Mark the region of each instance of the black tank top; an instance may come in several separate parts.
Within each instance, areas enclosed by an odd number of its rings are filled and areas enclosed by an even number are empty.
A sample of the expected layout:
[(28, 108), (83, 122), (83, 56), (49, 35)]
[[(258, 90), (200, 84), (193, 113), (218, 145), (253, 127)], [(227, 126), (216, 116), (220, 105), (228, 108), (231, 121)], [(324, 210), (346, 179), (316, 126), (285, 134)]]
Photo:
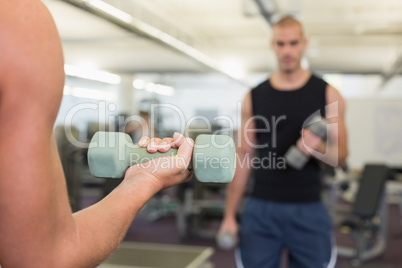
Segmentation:
[(298, 203), (319, 201), (321, 189), (320, 171), (318, 163), (314, 158), (310, 159), (302, 170), (295, 170), (286, 164), (283, 156), (290, 147), (295, 144), (300, 137), (302, 127), (304, 122), (313, 114), (318, 111), (325, 118), (326, 94), (327, 83), (323, 80), (312, 74), (307, 83), (301, 88), (289, 91), (284, 91), (278, 90), (272, 87), (269, 79), (251, 90), (253, 112), (255, 119), (257, 131), (256, 130), (257, 145), (264, 148), (255, 148), (256, 155), (253, 159), (254, 163), (253, 167), (255, 180), (252, 196), (257, 198), (279, 202), (294, 202)]

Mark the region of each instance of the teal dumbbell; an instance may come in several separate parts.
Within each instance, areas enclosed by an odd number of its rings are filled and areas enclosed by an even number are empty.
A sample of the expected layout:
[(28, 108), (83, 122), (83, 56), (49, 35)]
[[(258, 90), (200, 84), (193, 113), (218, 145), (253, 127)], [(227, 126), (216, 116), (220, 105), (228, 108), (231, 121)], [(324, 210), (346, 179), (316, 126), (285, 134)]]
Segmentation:
[[(96, 132), (90, 143), (88, 151), (88, 163), (91, 174), (96, 177), (107, 178), (123, 178), (127, 169), (131, 166), (137, 164), (144, 164), (153, 159), (177, 154), (177, 149), (171, 149), (166, 152), (149, 153), (146, 149), (133, 144), (130, 136), (124, 133), (116, 132)], [(230, 183), (233, 179), (236, 167), (236, 154), (234, 142), (231, 137), (224, 135), (199, 135), (195, 141), (192, 159), (189, 168), (194, 170), (196, 178), (201, 182)], [(169, 163), (161, 158), (159, 164), (162, 168)]]

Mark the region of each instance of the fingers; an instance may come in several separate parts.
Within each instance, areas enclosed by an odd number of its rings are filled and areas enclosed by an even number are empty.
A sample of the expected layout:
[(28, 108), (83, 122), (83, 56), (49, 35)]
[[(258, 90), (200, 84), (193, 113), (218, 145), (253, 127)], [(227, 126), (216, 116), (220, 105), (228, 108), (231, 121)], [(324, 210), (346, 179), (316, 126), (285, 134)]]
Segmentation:
[(321, 152), (322, 148), (323, 142), (320, 137), (316, 136), (314, 133), (307, 129), (308, 130), (303, 130), (303, 137), (298, 140), (297, 143), (297, 147), (303, 152), (307, 155), (310, 156), (312, 153), (312, 151), (316, 151)]
[(149, 139), (151, 138), (145, 136), (141, 138), (138, 143), (139, 146), (144, 148), (146, 147), (149, 152), (152, 153), (156, 152), (159, 149), (161, 141), (163, 141), (159, 138), (155, 138)]
[(312, 132), (308, 129), (303, 129), (301, 132), (301, 136), (305, 137), (313, 135), (312, 134)]
[(171, 147), (176, 148), (172, 146), (174, 141), (174, 139), (172, 138), (164, 138), (159, 145), (158, 150), (161, 152), (167, 152)]
[(309, 155), (310, 155), (308, 151), (305, 147), (303, 142), (302, 139), (299, 139), (296, 144), (297, 146), (304, 154)]
[(305, 129), (302, 134), (304, 138), (312, 138), (321, 139), (320, 137), (315, 134), (310, 130), (309, 129)]
[(147, 147), (148, 144), (150, 140), (150, 138), (146, 136), (142, 136), (138, 143), (138, 145), (141, 147)]
[(180, 142), (179, 144), (176, 142), (181, 141), (181, 143), (184, 137), (183, 135), (179, 134), (176, 132), (174, 136), (175, 137), (176, 135), (176, 139), (174, 138), (168, 138), (170, 137), (165, 138), (160, 142), (158, 147), (158, 151), (162, 152), (166, 152), (171, 148), (177, 148), (180, 146)]
[(162, 140), (159, 138), (154, 138), (150, 139), (149, 137), (145, 136), (140, 139), (138, 143), (139, 146), (144, 148), (147, 147), (147, 150), (151, 153), (153, 153), (157, 151), (163, 152), (167, 152), (170, 148), (179, 148), (186, 140), (186, 138), (181, 134), (177, 132), (175, 132), (173, 136), (173, 138), (165, 138)]
[(159, 145), (161, 143), (161, 139), (159, 138), (152, 138), (148, 144), (147, 148), (148, 152), (153, 153), (158, 151)]

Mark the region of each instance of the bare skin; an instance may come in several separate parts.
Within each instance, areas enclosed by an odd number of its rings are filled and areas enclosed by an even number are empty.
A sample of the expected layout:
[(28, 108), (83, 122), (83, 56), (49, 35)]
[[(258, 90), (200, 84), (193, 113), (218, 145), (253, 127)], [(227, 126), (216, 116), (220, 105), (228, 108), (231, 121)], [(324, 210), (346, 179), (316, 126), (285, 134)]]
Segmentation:
[(94, 267), (109, 255), (117, 246), (123, 238), (135, 215), (152, 196), (162, 189), (188, 180), (191, 174), (187, 169), (195, 142), (178, 134), (168, 141), (178, 148), (178, 156), (169, 157), (172, 164), (170, 168), (160, 169), (154, 161), (148, 168), (133, 166), (128, 170), (122, 183), (109, 195), (98, 203), (72, 215), (68, 200), (65, 180), (58, 154), (53, 131), (53, 127), (59, 108), (63, 91), (64, 77), (63, 57), (60, 40), (54, 23), (48, 11), (39, 0), (0, 0), (0, 48), (1, 54), (0, 69), (0, 165), (0, 264), (4, 267)]
[[(279, 90), (287, 91), (296, 89), (301, 87), (307, 82), (311, 75), (309, 71), (302, 69), (301, 64), (301, 60), (308, 44), (307, 40), (303, 35), (299, 26), (295, 25), (281, 27), (277, 26), (273, 28), (273, 37), (271, 46), (277, 56), (278, 70), (271, 75), (270, 80), (272, 86)], [(330, 105), (326, 115), (329, 124), (337, 123), (338, 130), (330, 125), (329, 146), (323, 143), (320, 138), (316, 136), (308, 130), (302, 130), (302, 137), (297, 142), (297, 146), (310, 157), (313, 151), (324, 153), (326, 156), (319, 158), (325, 162), (336, 163), (343, 165), (348, 154), (347, 143), (347, 136), (344, 118), (345, 112), (345, 102), (337, 90), (329, 84), (326, 89), (326, 104), (334, 103), (337, 105)], [(220, 227), (220, 232), (238, 233), (238, 226), (235, 217), (237, 209), (244, 194), (250, 172), (249, 166), (245, 162), (242, 169), (238, 164), (233, 182), (229, 185), (226, 201), (226, 208), (224, 218)], [(248, 154), (252, 156), (254, 152), (254, 148), (249, 144), (256, 144), (255, 132), (250, 130), (255, 129), (255, 123), (252, 118), (252, 108), (251, 95), (249, 92), (244, 98), (242, 110), (242, 122), (239, 134), (242, 136), (241, 146), (237, 150), (240, 161)], [(252, 142), (248, 143), (243, 141), (247, 139)], [(251, 120), (250, 124), (244, 123)]]

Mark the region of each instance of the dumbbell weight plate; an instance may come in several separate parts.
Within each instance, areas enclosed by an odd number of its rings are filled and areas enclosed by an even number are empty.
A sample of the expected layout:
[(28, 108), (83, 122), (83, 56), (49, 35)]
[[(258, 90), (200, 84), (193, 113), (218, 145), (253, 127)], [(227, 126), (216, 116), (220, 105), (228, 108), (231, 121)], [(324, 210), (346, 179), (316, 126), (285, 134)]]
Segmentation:
[(284, 157), (286, 161), (287, 164), (294, 168), (299, 170), (302, 169), (307, 162), (309, 158), (298, 148), (296, 147), (298, 146), (293, 145), (286, 153)]
[(233, 179), (236, 168), (236, 155), (235, 146), (232, 138), (225, 135), (203, 135), (205, 134), (196, 137), (192, 163), (195, 175), (199, 181), (204, 182), (226, 183), (230, 183)]

